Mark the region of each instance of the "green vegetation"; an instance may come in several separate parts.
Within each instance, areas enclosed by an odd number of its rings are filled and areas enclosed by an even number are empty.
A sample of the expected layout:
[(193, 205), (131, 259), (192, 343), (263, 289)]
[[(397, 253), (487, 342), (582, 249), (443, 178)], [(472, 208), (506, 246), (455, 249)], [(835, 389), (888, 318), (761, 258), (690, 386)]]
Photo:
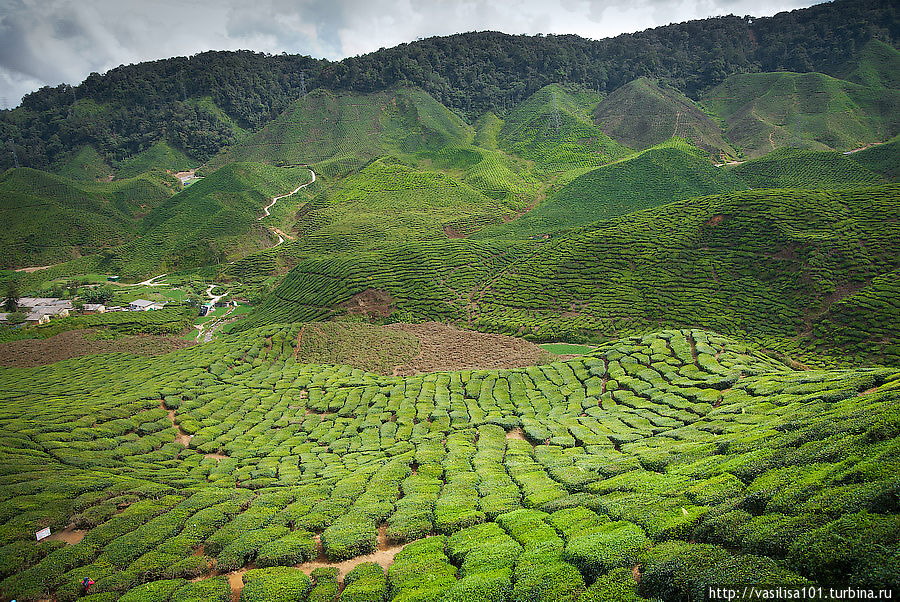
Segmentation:
[(593, 346), (561, 343), (548, 343), (540, 345), (541, 347), (551, 353), (559, 355), (568, 354), (578, 354), (580, 355), (588, 353), (593, 350)]
[[(855, 336), (870, 352), (849, 355), (837, 340), (844, 326), (823, 319), (814, 333), (808, 326), (835, 299), (897, 269), (895, 208), (898, 192), (895, 184), (841, 191), (755, 190), (686, 200), (611, 219), (540, 242), (508, 244), (465, 240), (410, 244), (375, 252), (301, 261), (256, 311), (240, 323), (239, 329), (275, 322), (322, 320), (345, 312), (341, 304), (368, 289), (384, 290), (392, 300), (389, 312), (396, 321), (452, 320), (482, 330), (523, 336), (538, 341), (597, 341), (629, 333), (650, 331), (662, 323), (674, 326), (697, 324), (740, 337), (749, 337), (790, 355), (814, 356), (819, 363), (897, 363), (893, 338)], [(894, 307), (886, 302), (873, 305), (872, 322), (886, 325), (896, 321)]]
[(570, 90), (555, 84), (544, 87), (509, 112), (499, 133), (499, 144), (504, 150), (534, 161), (543, 170), (552, 171), (600, 165), (629, 154), (629, 149), (615, 142), (593, 123), (589, 113), (600, 99), (598, 95)]
[(337, 94), (319, 89), (294, 102), (284, 113), (242, 143), (231, 148), (210, 162), (212, 169), (236, 161), (248, 161), (293, 164), (315, 164), (316, 171), (326, 174), (342, 174), (362, 166), (370, 159), (387, 154), (405, 154), (439, 149), (451, 142), (464, 143), (470, 136), (469, 128), (462, 120), (421, 90), (405, 88), (365, 95), (348, 93)]
[(172, 196), (173, 180), (161, 174), (149, 174), (128, 180), (106, 183), (77, 182), (63, 177), (27, 168), (6, 171), (0, 178), (0, 210), (7, 225), (0, 236), (0, 265), (7, 267), (38, 266), (62, 262), (122, 244), (136, 237), (140, 227), (140, 211), (159, 206)]
[(753, 188), (801, 188), (830, 189), (881, 184), (886, 182), (883, 177), (861, 165), (855, 159), (855, 155), (846, 155), (832, 151), (818, 151), (782, 148), (756, 159), (741, 164), (729, 169), (736, 176)]
[(702, 106), (725, 119), (727, 127), (726, 136), (750, 157), (757, 157), (783, 146), (825, 150), (847, 151), (870, 143), (883, 141), (895, 135), (900, 125), (900, 91), (894, 89), (872, 88), (833, 78), (821, 73), (748, 73), (733, 75), (703, 95)]
[(900, 135), (895, 137), (881, 145), (874, 146), (852, 154), (851, 156), (853, 160), (873, 171), (884, 176), (892, 181), (896, 181), (900, 176)]
[(197, 166), (196, 162), (187, 157), (183, 152), (163, 141), (159, 141), (140, 153), (121, 163), (118, 168), (116, 173), (118, 177), (123, 178), (133, 177), (154, 169), (161, 169), (173, 172), (185, 171)]
[[(507, 370), (472, 370), (405, 377), (381, 376), (346, 367), (299, 364), (293, 352), (300, 325), (267, 327), (156, 358), (96, 356), (33, 369), (2, 369), (0, 466), (5, 467), (2, 592), (9, 597), (71, 596), (86, 573), (96, 580), (95, 593), (163, 595), (174, 590), (176, 599), (215, 599), (229, 595), (226, 581), (211, 572), (247, 565), (300, 563), (315, 554), (311, 530), (323, 530), (322, 543), (330, 558), (348, 558), (374, 549), (377, 524), (410, 525), (415, 512), (435, 525), (409, 537), (422, 540), (405, 548), (387, 575), (377, 564), (361, 564), (346, 576), (344, 598), (358, 600), (446, 595), (456, 601), (479, 594), (498, 600), (573, 599), (583, 591), (634, 590), (618, 571), (643, 563), (648, 598), (673, 587), (688, 591), (709, 582), (702, 559), (712, 554), (717, 572), (739, 581), (763, 574), (785, 581), (847, 583), (864, 575), (886, 584), (897, 577), (886, 560), (896, 542), (896, 510), (889, 501), (896, 474), (894, 413), (900, 375), (892, 370), (795, 371), (732, 340), (699, 330), (673, 330), (607, 343), (591, 355), (550, 365)], [(252, 599), (334, 592), (334, 577), (320, 572), (311, 579), (291, 567), (247, 571), (243, 596)], [(79, 544), (39, 547), (34, 554), (13, 553), (42, 525), (58, 531), (71, 522), (91, 528)], [(693, 561), (672, 547), (695, 546), (699, 555)], [(529, 440), (507, 438), (504, 431), (520, 426)], [(174, 425), (193, 438), (182, 444), (166, 410), (174, 410)], [(827, 544), (854, 533), (851, 545)], [(420, 539), (432, 529), (448, 536)]]
[(683, 138), (713, 155), (724, 158), (734, 156), (736, 152), (724, 138), (721, 126), (692, 101), (677, 90), (645, 78), (639, 78), (610, 93), (594, 110), (594, 119), (605, 133), (626, 146), (641, 150), (664, 142), (673, 137)]
[(579, 226), (686, 198), (743, 189), (748, 187), (740, 178), (711, 164), (706, 153), (683, 140), (676, 138), (626, 158), (580, 174), (551, 192), (536, 208), (511, 223), (486, 229), (475, 238), (506, 237), (521, 238), (545, 235), (574, 226)]

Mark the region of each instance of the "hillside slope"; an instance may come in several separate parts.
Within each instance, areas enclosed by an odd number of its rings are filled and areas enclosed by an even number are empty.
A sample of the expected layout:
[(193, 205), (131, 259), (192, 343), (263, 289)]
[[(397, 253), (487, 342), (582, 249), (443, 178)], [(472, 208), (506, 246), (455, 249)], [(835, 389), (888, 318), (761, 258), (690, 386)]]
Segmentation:
[(138, 277), (156, 271), (170, 271), (219, 263), (245, 255), (254, 250), (275, 244), (271, 234), (257, 219), (273, 196), (288, 193), (310, 179), (309, 170), (300, 168), (281, 168), (251, 163), (232, 163), (197, 182), (171, 198), (144, 217), (140, 238), (104, 252), (102, 268), (127, 277)]
[(702, 96), (702, 105), (726, 120), (728, 139), (751, 157), (757, 157), (782, 146), (801, 147), (814, 149), (847, 151), (870, 143), (884, 141), (900, 132), (900, 90), (867, 87), (818, 73), (748, 73), (734, 75)]
[(500, 237), (526, 238), (545, 235), (566, 229), (660, 205), (685, 198), (744, 189), (748, 187), (740, 178), (711, 164), (707, 153), (681, 139), (673, 139), (629, 157), (582, 173), (551, 192), (537, 207), (514, 221), (477, 233), (477, 238)]
[[(839, 355), (839, 343), (826, 323), (823, 333), (810, 337), (808, 321), (816, 318), (825, 306), (900, 265), (900, 231), (894, 218), (900, 190), (895, 184), (843, 191), (759, 190), (689, 199), (606, 220), (540, 244), (463, 241), (448, 241), (438, 246), (409, 245), (361, 256), (349, 255), (327, 260), (301, 262), (245, 324), (315, 319), (341, 312), (341, 304), (370, 288), (385, 291), (393, 301), (388, 312), (409, 317), (457, 321), (479, 329), (543, 340), (582, 340), (646, 331), (661, 325), (710, 327), (722, 332), (740, 334), (802, 354), (815, 348)], [(899, 364), (893, 335), (872, 343), (878, 361)], [(887, 304), (872, 319), (890, 323), (897, 320)]]
[(233, 161), (252, 161), (268, 163), (315, 164), (317, 172), (342, 174), (362, 166), (370, 159), (389, 154), (411, 154), (439, 149), (450, 143), (465, 144), (471, 137), (470, 128), (458, 117), (421, 90), (410, 88), (398, 89), (370, 94), (334, 93), (319, 89), (292, 103), (286, 111), (246, 140), (234, 145), (208, 163), (212, 170)]
[(692, 101), (677, 90), (646, 78), (639, 78), (613, 91), (599, 103), (593, 113), (594, 120), (605, 133), (626, 146), (640, 150), (662, 143), (673, 137), (682, 138), (718, 157), (735, 156), (735, 151), (723, 136), (721, 126), (706, 114)]
[(818, 189), (881, 184), (888, 182), (883, 176), (869, 169), (856, 160), (857, 153), (847, 155), (833, 151), (818, 151), (787, 148), (781, 148), (756, 159), (726, 169), (754, 188), (814, 188)]
[(590, 113), (600, 98), (594, 93), (565, 88), (557, 84), (546, 86), (512, 109), (505, 117), (498, 139), (501, 148), (508, 152), (534, 161), (539, 168), (549, 171), (559, 171), (576, 167), (596, 166), (626, 156), (631, 151), (610, 138), (591, 120)]
[(109, 183), (103, 182), (73, 181), (61, 176), (26, 168), (7, 170), (0, 178), (0, 210), (4, 226), (0, 235), (0, 265), (7, 267), (37, 266), (65, 261), (124, 243), (134, 238), (139, 233), (141, 216), (170, 197), (177, 185), (174, 179), (159, 173)]

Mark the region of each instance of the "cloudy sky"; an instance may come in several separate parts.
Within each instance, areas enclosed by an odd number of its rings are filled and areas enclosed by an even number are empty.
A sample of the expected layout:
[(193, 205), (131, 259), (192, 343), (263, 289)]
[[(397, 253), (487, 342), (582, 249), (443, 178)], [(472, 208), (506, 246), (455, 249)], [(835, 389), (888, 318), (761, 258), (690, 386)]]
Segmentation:
[(102, 72), (119, 65), (216, 49), (249, 49), (273, 53), (297, 53), (332, 59), (340, 59), (423, 37), (478, 30), (496, 30), (512, 33), (573, 33), (596, 39), (681, 21), (725, 14), (768, 16), (780, 11), (809, 6), (821, 0), (250, 0), (0, 0), (0, 106), (16, 106), (22, 95), (45, 85), (78, 84), (92, 71)]

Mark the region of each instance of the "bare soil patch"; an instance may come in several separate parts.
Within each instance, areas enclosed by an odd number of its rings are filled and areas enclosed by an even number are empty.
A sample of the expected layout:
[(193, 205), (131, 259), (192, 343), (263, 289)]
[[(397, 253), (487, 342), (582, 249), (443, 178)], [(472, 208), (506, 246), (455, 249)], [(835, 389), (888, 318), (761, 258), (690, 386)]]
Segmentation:
[(547, 361), (549, 354), (538, 346), (526, 340), (503, 335), (489, 334), (465, 330), (435, 322), (420, 324), (393, 324), (385, 327), (412, 334), (418, 338), (420, 343), (419, 355), (406, 364), (396, 366), (393, 372), (397, 375), (404, 375), (475, 368), (512, 368), (539, 364)]
[(386, 538), (386, 526), (379, 527), (378, 542), (375, 552), (338, 562), (329, 561), (323, 551), (319, 537), (315, 537), (319, 551), (319, 557), (315, 560), (300, 564), (294, 566), (307, 574), (318, 568), (327, 567), (337, 568), (339, 573), (338, 579), (342, 580), (347, 573), (360, 564), (367, 562), (376, 562), (386, 570), (393, 564), (394, 558), (407, 544), (393, 544)]
[(47, 541), (62, 541), (69, 545), (73, 545), (79, 543), (84, 538), (88, 531), (87, 530), (77, 529), (70, 526), (63, 530), (52, 534), (45, 539)]
[(517, 427), (511, 430), (506, 433), (506, 438), (508, 439), (527, 440), (524, 432), (522, 428)]
[(446, 225), (442, 228), (446, 236), (451, 239), (458, 239), (465, 238), (465, 235), (461, 233), (452, 227), (452, 226)]
[(193, 342), (173, 337), (150, 335), (123, 336), (112, 340), (93, 340), (88, 337), (92, 329), (66, 331), (45, 339), (28, 339), (8, 342), (0, 344), (0, 365), (10, 367), (31, 367), (49, 364), (76, 357), (91, 354), (120, 352), (152, 356), (164, 354), (191, 346)]
[(52, 265), (41, 266), (37, 266), (21, 268), (14, 270), (17, 272), (31, 273), (51, 268), (58, 264), (50, 264)]
[(348, 313), (373, 317), (387, 317), (391, 315), (395, 303), (391, 295), (386, 291), (378, 289), (370, 288), (354, 295), (347, 301), (339, 305), (340, 308), (346, 309)]
[(720, 224), (724, 219), (724, 215), (718, 214), (712, 217), (703, 224), (709, 226), (714, 226)]

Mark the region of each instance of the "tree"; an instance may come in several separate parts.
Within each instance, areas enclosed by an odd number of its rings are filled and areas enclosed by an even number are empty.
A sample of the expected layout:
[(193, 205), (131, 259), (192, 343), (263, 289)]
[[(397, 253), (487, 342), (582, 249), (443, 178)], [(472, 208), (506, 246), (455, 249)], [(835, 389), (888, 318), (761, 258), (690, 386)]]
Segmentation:
[(17, 281), (10, 281), (7, 286), (6, 299), (4, 303), (4, 308), (9, 312), (16, 312), (18, 308), (18, 304), (20, 297), (20, 293)]

